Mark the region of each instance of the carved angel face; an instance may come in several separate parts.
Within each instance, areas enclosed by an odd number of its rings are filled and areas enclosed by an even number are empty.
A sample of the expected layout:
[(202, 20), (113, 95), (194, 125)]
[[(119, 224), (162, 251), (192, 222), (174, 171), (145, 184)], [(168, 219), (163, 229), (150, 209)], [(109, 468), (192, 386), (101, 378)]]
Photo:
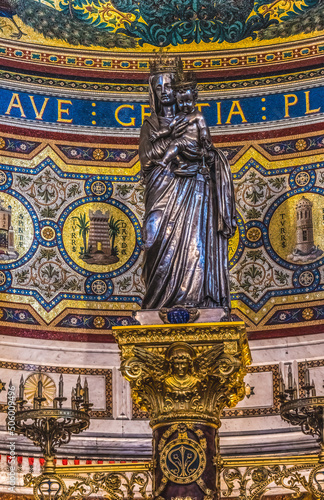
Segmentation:
[(192, 370), (192, 362), (190, 358), (186, 355), (185, 354), (181, 355), (178, 354), (173, 356), (170, 360), (171, 370), (172, 368), (172, 373), (176, 376), (180, 378), (185, 378)]

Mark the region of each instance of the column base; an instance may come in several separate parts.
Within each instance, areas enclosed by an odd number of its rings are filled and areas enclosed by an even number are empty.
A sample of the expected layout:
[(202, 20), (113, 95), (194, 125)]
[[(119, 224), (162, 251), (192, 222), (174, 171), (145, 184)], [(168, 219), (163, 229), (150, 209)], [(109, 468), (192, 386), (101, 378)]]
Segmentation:
[(219, 471), (217, 467), (218, 437), (217, 427), (201, 422), (192, 422), (181, 421), (168, 425), (161, 425), (153, 429), (153, 444), (154, 481), (153, 488), (155, 498), (169, 500), (189, 497), (196, 500), (216, 500), (218, 496)]

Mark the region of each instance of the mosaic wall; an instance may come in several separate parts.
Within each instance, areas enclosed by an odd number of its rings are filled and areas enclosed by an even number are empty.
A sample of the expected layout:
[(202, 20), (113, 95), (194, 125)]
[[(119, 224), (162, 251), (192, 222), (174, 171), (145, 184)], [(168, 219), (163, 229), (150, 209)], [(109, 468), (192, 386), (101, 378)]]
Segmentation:
[[(324, 181), (322, 155), (299, 157), (298, 152), (318, 148), (318, 143), (324, 140), (323, 135), (310, 137), (298, 137), (284, 141), (259, 144), (259, 151), (250, 150), (233, 165), (236, 188), (237, 209), (242, 218), (239, 225), (240, 239), (232, 242), (231, 279), (234, 303), (256, 324), (267, 326), (321, 319), (322, 307), (316, 300), (323, 298), (323, 241), (324, 220), (323, 187)], [(302, 302), (306, 307), (292, 308), (293, 302)], [(265, 152), (269, 153), (271, 160), (266, 161)], [(307, 307), (307, 301), (312, 301), (311, 306)]]
[[(149, 114), (147, 77), (150, 57), (157, 46), (183, 52), (184, 68), (197, 71), (199, 86), (199, 106), (205, 115), (214, 140), (227, 156), (234, 176), (239, 224), (236, 234), (230, 242), (231, 287), (234, 312), (247, 323), (250, 332), (281, 331), (302, 325), (313, 333), (324, 320), (323, 296), (324, 292), (324, 200), (323, 126), (324, 69), (322, 61), (324, 38), (321, 34), (321, 3), (314, 0), (257, 0), (160, 2), (124, 0), (6, 0), (0, 6), (0, 276), (0, 331), (9, 335), (20, 335), (71, 340), (112, 341), (111, 326), (135, 323), (132, 313), (140, 308), (143, 291), (141, 276), (141, 226), (144, 208), (138, 151), (140, 126)], [(311, 30), (307, 28), (307, 18), (316, 14)]]
[[(35, 141), (4, 133), (0, 140), (1, 153), (0, 176), (0, 276), (1, 324), (9, 324), (31, 329), (43, 329), (47, 325), (58, 331), (101, 332), (117, 325), (134, 323), (130, 313), (140, 307), (143, 290), (141, 279), (141, 222), (143, 214), (143, 187), (140, 180), (137, 146), (88, 146), (40, 140)], [(232, 299), (235, 312), (246, 321), (250, 329), (268, 329), (301, 324), (313, 325), (324, 320), (323, 296), (324, 284), (324, 168), (323, 158), (324, 134), (316, 133), (274, 141), (269, 140), (222, 144), (222, 149), (231, 162), (235, 185), (239, 225), (236, 234), (230, 242), (230, 256)], [(80, 165), (79, 159), (87, 161)]]
[[(0, 120), (9, 124), (25, 124), (29, 122), (30, 127), (41, 127), (45, 123), (60, 132), (69, 128), (71, 132), (86, 126), (93, 134), (107, 130), (108, 134), (128, 135), (132, 131), (138, 137), (140, 128), (144, 120), (150, 113), (150, 107), (147, 100), (148, 89), (146, 85), (141, 87), (144, 95), (140, 97), (117, 96), (100, 98), (82, 94), (55, 93), (51, 90), (43, 89), (40, 96), (39, 89), (14, 91), (10, 88), (0, 88)], [(219, 90), (209, 83), (200, 84), (201, 93), (197, 106), (203, 113), (212, 132), (219, 133), (221, 125), (224, 129), (238, 128), (249, 124), (259, 129), (266, 124), (276, 125), (281, 119), (283, 126), (291, 121), (300, 122), (304, 117), (311, 118), (316, 115), (317, 119), (323, 115), (322, 104), (324, 97), (324, 84), (318, 84), (313, 88), (305, 90), (305, 83), (301, 89), (296, 86), (293, 92), (278, 86), (275, 92), (253, 93), (242, 80), (232, 88), (240, 87), (250, 91), (249, 94), (219, 95), (216, 91), (210, 97), (210, 91)], [(110, 150), (105, 149), (99, 154), (94, 148), (80, 147), (76, 150), (72, 145), (58, 145), (61, 153), (70, 160), (89, 161), (94, 160), (129, 165), (135, 156), (134, 148), (126, 151), (120, 157), (120, 151), (112, 144)], [(40, 143), (34, 142), (26, 145), (25, 154), (31, 153)], [(119, 90), (130, 92), (128, 85), (120, 85)], [(254, 80), (255, 86), (261, 83), (260, 80)], [(13, 143), (10, 150), (16, 151)]]
[[(143, 289), (140, 279), (140, 247), (141, 243), (140, 220), (143, 210), (142, 200), (143, 192), (138, 175), (89, 175), (78, 169), (67, 173), (67, 165), (54, 155), (44, 150), (29, 163), (10, 159), (11, 166), (1, 164), (1, 198), (0, 217), (2, 226), (0, 230), (1, 289), (1, 297), (19, 296), (19, 302), (31, 305), (37, 316), (29, 312), (20, 312), (12, 307), (1, 309), (2, 321), (11, 321), (31, 325), (40, 325), (39, 317), (52, 320), (68, 307), (74, 307), (97, 310), (108, 309), (123, 309), (122, 303), (132, 309), (139, 305)], [(92, 313), (84, 315), (69, 314), (55, 323), (58, 327), (106, 329), (115, 324), (124, 324), (127, 319), (117, 316), (105, 317)], [(108, 150), (97, 148), (76, 147), (63, 148), (73, 158), (85, 155), (94, 162), (107, 159), (107, 155), (114, 160), (131, 161), (135, 152), (124, 149)], [(21, 151), (31, 147), (30, 142), (7, 137), (1, 141), (3, 150), (12, 148), (13, 142)], [(12, 245), (8, 244), (11, 233)]]
[[(25, 44), (17, 39), (0, 39), (0, 55), (3, 68), (0, 67), (0, 80), (33, 83), (38, 85), (69, 89), (119, 91), (123, 86), (123, 82), (114, 80), (114, 73), (118, 72), (122, 76), (131, 75), (124, 90), (128, 93), (147, 93), (147, 85), (143, 81), (137, 82), (134, 78), (134, 72), (146, 76), (149, 69), (149, 61), (153, 54), (134, 51), (114, 53), (90, 50), (70, 49), (66, 47), (50, 47), (43, 45)], [(245, 52), (244, 47), (229, 46), (222, 50), (206, 52), (183, 52), (181, 56), (185, 69), (199, 72), (208, 70), (217, 70), (217, 76), (232, 69), (244, 68), (245, 72), (245, 79), (233, 81), (224, 79), (220, 82), (209, 80), (207, 89), (222, 91), (231, 88), (248, 88), (262, 85), (264, 81), (274, 84), (306, 80), (323, 74), (323, 68), (312, 65), (324, 51), (323, 37), (307, 38), (300, 37), (287, 47), (283, 44), (269, 45), (256, 44), (251, 50)], [(302, 77), (299, 71), (295, 71), (286, 76), (285, 71), (278, 74), (262, 74), (267, 67), (272, 68), (280, 63), (287, 64), (291, 63), (303, 65), (306, 61), (308, 67), (302, 70)], [(68, 68), (89, 73), (96, 72), (96, 77), (93, 82), (85, 76), (72, 81), (65, 80), (60, 73)], [(37, 67), (37, 71), (27, 73), (20, 73), (19, 66), (26, 63), (31, 63)], [(255, 84), (255, 75), (246, 74), (260, 64), (263, 70), (258, 72), (258, 84)], [(8, 66), (18, 67), (18, 71), (8, 70)], [(43, 70), (47, 69), (45, 74), (38, 74), (38, 69)], [(49, 70), (51, 73), (54, 67), (57, 73), (46, 74)], [(109, 71), (114, 71), (111, 79)]]
[(101, 47), (109, 49), (142, 48), (147, 51), (162, 46), (181, 47), (182, 50), (201, 50), (222, 44), (231, 45), (242, 41), (245, 45), (254, 40), (288, 38), (314, 31), (321, 32), (324, 27), (324, 12), (322, 4), (316, 0), (212, 0), (163, 0), (159, 2), (152, 0), (139, 1), (134, 0), (6, 0), (0, 8), (1, 21), (0, 29), (7, 37), (11, 36), (29, 41), (75, 46), (79, 45)]

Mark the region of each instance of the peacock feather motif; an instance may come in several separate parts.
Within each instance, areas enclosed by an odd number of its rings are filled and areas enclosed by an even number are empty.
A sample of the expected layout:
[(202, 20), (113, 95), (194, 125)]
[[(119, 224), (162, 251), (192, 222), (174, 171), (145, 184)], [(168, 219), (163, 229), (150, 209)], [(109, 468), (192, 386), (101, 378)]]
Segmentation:
[(9, 18), (13, 23), (19, 32), (12, 34), (15, 38), (20, 38), (25, 34), (19, 26), (14, 18), (15, 15), (24, 23), (43, 35), (45, 38), (52, 39), (63, 40), (71, 45), (94, 46), (99, 46), (107, 48), (134, 48), (138, 43), (132, 38), (128, 37), (121, 33), (113, 33), (103, 29), (87, 24), (63, 11), (61, 11), (34, 0), (0, 0), (0, 17)]

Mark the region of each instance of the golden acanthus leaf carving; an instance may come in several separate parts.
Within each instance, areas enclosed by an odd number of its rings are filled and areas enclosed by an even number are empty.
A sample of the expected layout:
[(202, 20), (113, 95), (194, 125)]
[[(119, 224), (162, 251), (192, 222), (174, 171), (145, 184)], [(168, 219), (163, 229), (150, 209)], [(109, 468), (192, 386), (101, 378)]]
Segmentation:
[(197, 353), (197, 348), (186, 342), (174, 342), (161, 354), (151, 346), (133, 346), (134, 355), (122, 361), (121, 370), (126, 379), (130, 382), (134, 399), (141, 408), (149, 412), (152, 425), (179, 417), (202, 418), (211, 422), (218, 426), (220, 413), (224, 406), (232, 406), (244, 396), (244, 390), (243, 377), (245, 373), (238, 355), (224, 353), (224, 343), (220, 342), (206, 348)]

